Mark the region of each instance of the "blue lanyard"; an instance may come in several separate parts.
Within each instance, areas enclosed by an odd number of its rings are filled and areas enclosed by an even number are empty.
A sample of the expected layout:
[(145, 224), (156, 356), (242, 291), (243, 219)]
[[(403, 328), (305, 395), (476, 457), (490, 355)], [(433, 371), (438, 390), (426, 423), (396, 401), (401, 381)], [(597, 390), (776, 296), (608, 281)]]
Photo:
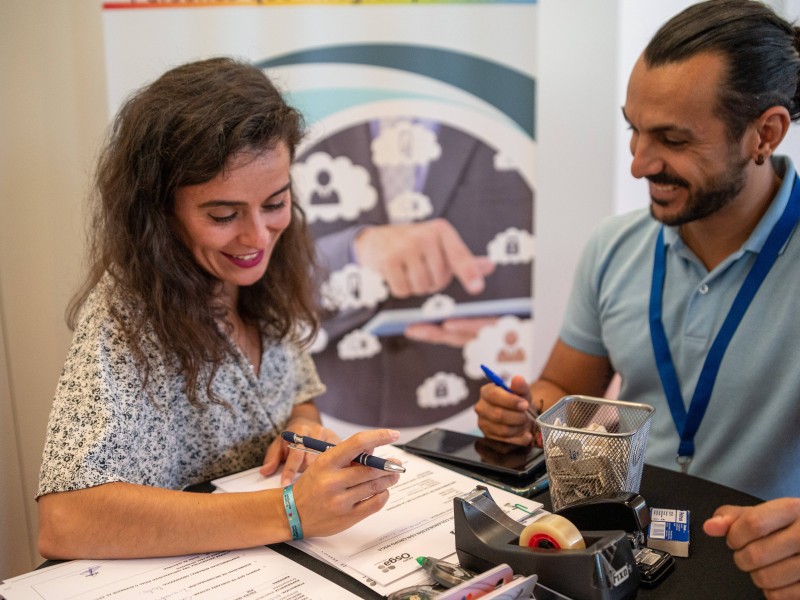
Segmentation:
[(649, 317), (651, 338), (659, 374), (676, 429), (680, 436), (680, 442), (676, 459), (684, 471), (694, 454), (694, 438), (708, 406), (718, 372), (725, 352), (750, 303), (779, 255), (800, 217), (800, 178), (796, 174), (791, 195), (782, 215), (774, 226), (743, 283), (724, 321), (709, 350), (701, 372), (687, 413), (684, 405), (678, 378), (672, 358), (662, 320), (663, 289), (666, 273), (666, 257), (662, 225), (656, 241), (651, 289)]

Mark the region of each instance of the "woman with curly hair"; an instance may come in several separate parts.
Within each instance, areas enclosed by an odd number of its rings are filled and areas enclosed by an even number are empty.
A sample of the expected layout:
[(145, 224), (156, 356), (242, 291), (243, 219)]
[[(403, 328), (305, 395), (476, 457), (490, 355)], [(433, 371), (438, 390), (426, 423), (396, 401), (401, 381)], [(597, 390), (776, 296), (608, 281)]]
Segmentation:
[[(350, 463), (354, 456), (398, 439), (392, 430), (361, 432), (312, 461), (308, 454), (290, 451), (279, 435), (283, 429), (337, 443), (336, 434), (322, 426), (313, 398), (325, 390), (303, 345), (317, 333), (314, 254), (301, 207), (293, 201), (290, 168), (301, 133), (301, 118), (259, 68), (227, 58), (214, 58), (176, 67), (129, 97), (116, 117), (98, 164), (89, 244), (91, 263), (87, 280), (70, 305), (67, 319), (75, 334), (58, 386), (50, 418), (39, 483), (40, 553), (48, 558), (98, 558), (170, 555), (255, 546), (306, 536), (332, 535), (383, 507), (398, 475)], [(241, 494), (193, 494), (182, 490), (187, 486), (259, 465), (264, 475), (276, 472), (283, 460), (283, 489)]]

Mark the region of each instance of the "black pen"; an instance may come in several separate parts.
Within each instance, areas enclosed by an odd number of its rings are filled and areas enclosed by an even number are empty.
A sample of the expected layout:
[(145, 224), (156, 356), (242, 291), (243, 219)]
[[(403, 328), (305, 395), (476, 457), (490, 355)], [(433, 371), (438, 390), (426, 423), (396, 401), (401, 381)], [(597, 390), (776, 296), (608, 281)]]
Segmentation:
[[(291, 447), (304, 451), (316, 453), (321, 453), (336, 445), (331, 443), (306, 436), (301, 436), (289, 431), (285, 431), (281, 433), (282, 438), (288, 442)], [(352, 461), (367, 466), (381, 470), (402, 473), (406, 471), (404, 467), (388, 460), (364, 453), (357, 455)]]

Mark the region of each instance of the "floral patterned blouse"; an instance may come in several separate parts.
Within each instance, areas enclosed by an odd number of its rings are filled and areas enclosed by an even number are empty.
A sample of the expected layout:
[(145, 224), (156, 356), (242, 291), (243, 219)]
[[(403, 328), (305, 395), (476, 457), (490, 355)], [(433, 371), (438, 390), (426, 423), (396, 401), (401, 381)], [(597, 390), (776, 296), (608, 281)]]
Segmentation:
[(126, 482), (175, 489), (260, 465), (269, 443), (284, 427), (294, 406), (325, 392), (310, 356), (294, 342), (263, 339), (260, 373), (256, 374), (238, 347), (227, 357), (214, 378), (212, 389), (228, 406), (210, 402), (201, 383), (198, 398), (203, 405), (192, 406), (184, 393), (184, 379), (173, 357), (165, 356), (155, 341), (155, 334), (145, 335), (141, 344), (151, 368), (147, 382), (133, 357), (130, 345), (111, 313), (111, 305), (125, 318), (137, 310), (132, 300), (110, 290), (110, 276), (106, 275), (87, 298), (58, 384), (48, 426), (37, 497), (48, 493), (80, 489), (112, 482)]

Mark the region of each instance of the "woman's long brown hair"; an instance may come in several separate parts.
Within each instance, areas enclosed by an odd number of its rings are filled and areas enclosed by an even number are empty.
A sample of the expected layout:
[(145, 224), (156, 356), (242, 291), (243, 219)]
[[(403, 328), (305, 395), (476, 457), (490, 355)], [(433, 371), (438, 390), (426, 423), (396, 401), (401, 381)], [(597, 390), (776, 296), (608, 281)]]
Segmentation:
[[(91, 290), (107, 271), (118, 290), (140, 300), (144, 310), (126, 321), (114, 315), (125, 332), (144, 371), (145, 381), (149, 374), (141, 340), (146, 329), (151, 326), (163, 351), (177, 357), (185, 377), (187, 398), (194, 404), (199, 403), (198, 392), (202, 384), (213, 401), (219, 401), (211, 391), (211, 383), (220, 361), (230, 350), (230, 344), (217, 325), (224, 314), (214, 307), (213, 298), (219, 282), (201, 268), (170, 226), (177, 188), (209, 181), (225, 169), (232, 157), (242, 152), (261, 153), (285, 142), (292, 158), (302, 135), (302, 119), (259, 68), (228, 58), (217, 58), (194, 62), (172, 69), (128, 99), (115, 118), (98, 163), (88, 244), (90, 267), (86, 281), (70, 303), (66, 321), (74, 330), (80, 310)], [(314, 249), (301, 207), (292, 199), (292, 222), (279, 239), (264, 277), (255, 284), (239, 289), (239, 315), (272, 337), (284, 338), (303, 330), (305, 340), (314, 335), (318, 326), (314, 296), (315, 274)]]

